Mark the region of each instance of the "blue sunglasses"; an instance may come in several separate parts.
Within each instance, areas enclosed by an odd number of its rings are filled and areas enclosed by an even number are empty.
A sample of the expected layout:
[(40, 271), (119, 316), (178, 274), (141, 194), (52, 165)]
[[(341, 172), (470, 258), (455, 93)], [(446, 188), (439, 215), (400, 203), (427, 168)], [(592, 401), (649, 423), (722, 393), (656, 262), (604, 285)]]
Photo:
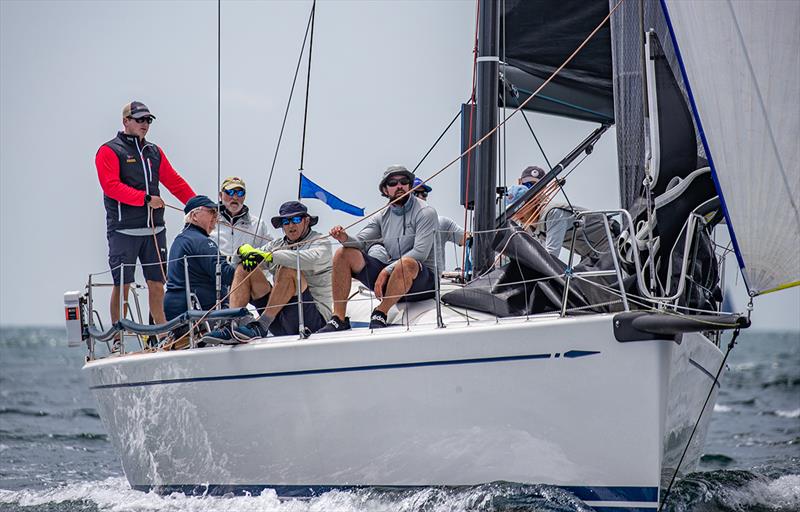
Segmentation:
[(280, 223), (284, 226), (291, 224), (289, 223), (296, 224), (300, 224), (303, 220), (304, 216), (294, 216), (290, 218), (282, 218)]
[(227, 190), (224, 190), (225, 193), (231, 197), (237, 196), (240, 197), (244, 197), (245, 195), (245, 190), (243, 189), (231, 189)]

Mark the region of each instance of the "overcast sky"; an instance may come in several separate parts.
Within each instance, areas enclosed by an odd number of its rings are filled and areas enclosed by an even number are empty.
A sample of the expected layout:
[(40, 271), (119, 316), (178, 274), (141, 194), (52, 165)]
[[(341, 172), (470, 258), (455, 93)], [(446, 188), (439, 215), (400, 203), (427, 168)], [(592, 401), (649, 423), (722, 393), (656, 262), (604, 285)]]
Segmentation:
[[(64, 291), (82, 289), (89, 273), (107, 271), (105, 215), (94, 163), (96, 149), (120, 130), (122, 105), (134, 99), (145, 102), (157, 117), (147, 137), (162, 147), (173, 165), (199, 194), (217, 195), (217, 2), (34, 2), (1, 0), (0, 9), (0, 324), (62, 324)], [(469, 95), (475, 8), (474, 1), (423, 1), (367, 2), (321, 1), (317, 7), (304, 173), (328, 190), (371, 211), (383, 204), (376, 185), (385, 166), (399, 162), (413, 168)], [(240, 175), (248, 184), (248, 205), (259, 210), (311, 3), (310, 1), (230, 2), (222, 2), (221, 73), (221, 176)], [(570, 200), (592, 209), (618, 207), (615, 140), (612, 129), (568, 181)], [(304, 74), (295, 96), (264, 216), (272, 216), (282, 201), (296, 198), (305, 85)], [(548, 116), (529, 115), (551, 161), (557, 161), (595, 126)], [(757, 299), (755, 317), (758, 328), (800, 329), (800, 292), (795, 289)], [(521, 118), (508, 122), (507, 166), (510, 181), (527, 165), (544, 162)], [(458, 200), (459, 168), (454, 166), (433, 181), (430, 201), (442, 215), (464, 219)], [(458, 131), (453, 129), (417, 173), (427, 178), (460, 153)], [(332, 211), (316, 200), (307, 200), (312, 213), (320, 216), (320, 230), (354, 221), (354, 217)], [(166, 217), (169, 241), (182, 227), (181, 214), (168, 209)], [(732, 266), (729, 273), (739, 309), (746, 303), (741, 283)], [(180, 205), (176, 198), (161, 190), (168, 204)], [(97, 308), (107, 318), (107, 300), (103, 298)]]

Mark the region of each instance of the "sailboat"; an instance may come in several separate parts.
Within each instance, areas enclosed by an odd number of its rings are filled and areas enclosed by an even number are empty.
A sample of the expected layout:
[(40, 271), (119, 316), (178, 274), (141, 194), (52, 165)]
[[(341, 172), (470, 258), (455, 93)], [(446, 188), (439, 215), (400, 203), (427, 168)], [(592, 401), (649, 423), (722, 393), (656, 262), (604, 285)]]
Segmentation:
[[(725, 356), (721, 332), (749, 326), (747, 314), (723, 314), (713, 230), (727, 228), (746, 286), (753, 296), (799, 284), (800, 196), (797, 53), (800, 4), (792, 2), (611, 2), (506, 2), (481, 0), (475, 126), (465, 135), (465, 154), (476, 153), (472, 170), (461, 178), (476, 221), (472, 278), (465, 284), (442, 282), (435, 299), (406, 305), (394, 312), (393, 327), (372, 331), (365, 327), (305, 338), (271, 337), (239, 346), (98, 356), (95, 346), (122, 330), (150, 334), (152, 329), (124, 319), (104, 332), (94, 323), (91, 290), (66, 297), (69, 339), (88, 345), (90, 354), (83, 369), (130, 485), (135, 489), (195, 493), (255, 492), (272, 487), (281, 496), (309, 496), (332, 488), (457, 486), (499, 481), (548, 484), (563, 488), (598, 510), (656, 510), (674, 478), (691, 470), (699, 459)], [(617, 126), (623, 205), (617, 210), (576, 212), (566, 263), (550, 256), (529, 235), (531, 206), (556, 185), (559, 176), (577, 156), (587, 153), (612, 122)], [(498, 108), (516, 109), (524, 108), (581, 119), (601, 125), (516, 202), (498, 212), (495, 191)], [(597, 219), (608, 240), (594, 256), (574, 263), (575, 249), (590, 219)], [(362, 299), (349, 309), (355, 322), (369, 317), (371, 293), (354, 288)], [(571, 52), (591, 34), (584, 51), (561, 67)], [(225, 316), (194, 311), (180, 321)], [(546, 46), (554, 31), (576, 35)], [(509, 36), (500, 42), (501, 19)], [(753, 169), (766, 176), (754, 181)]]

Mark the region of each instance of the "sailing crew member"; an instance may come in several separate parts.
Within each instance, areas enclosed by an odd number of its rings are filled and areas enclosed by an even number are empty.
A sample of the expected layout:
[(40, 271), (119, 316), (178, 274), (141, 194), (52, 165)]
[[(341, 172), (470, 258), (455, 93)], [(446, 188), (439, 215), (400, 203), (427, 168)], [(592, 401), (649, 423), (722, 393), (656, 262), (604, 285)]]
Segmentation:
[[(445, 246), (448, 241), (462, 248), (469, 238), (469, 234), (453, 220), (445, 216), (438, 216), (438, 231), (435, 237), (437, 267), (440, 274), (445, 270)], [(421, 178), (415, 178), (413, 184), (415, 197), (423, 201), (427, 202), (427, 197), (432, 191), (432, 187), (422, 182)]]
[[(246, 190), (245, 181), (238, 177), (232, 176), (226, 178), (221, 185), (219, 195), (221, 203), (220, 214), (216, 228), (209, 235), (219, 246), (221, 253), (227, 257), (228, 261), (232, 261), (238, 247), (246, 244), (263, 245), (273, 240), (269, 232), (267, 223), (261, 219), (250, 214), (249, 209), (245, 204)], [(261, 266), (262, 272), (267, 272), (266, 267)]]
[[(564, 203), (551, 202), (542, 208), (538, 222), (528, 228), (551, 256), (558, 258), (565, 241), (571, 241), (576, 211), (583, 211), (587, 209)], [(596, 256), (609, 247), (600, 215), (586, 218), (576, 237), (575, 253), (583, 258)], [(506, 198), (507, 205), (513, 203), (535, 184), (544, 177), (546, 171), (536, 166), (529, 166), (523, 170), (517, 184), (511, 187)], [(616, 229), (618, 234), (618, 224), (611, 222), (612, 233)]]
[[(445, 253), (446, 242), (451, 242), (460, 247), (464, 246), (469, 237), (468, 233), (453, 220), (448, 217), (440, 215), (438, 221), (438, 228), (435, 236), (437, 269), (440, 275), (445, 269), (446, 264)], [(415, 178), (412, 185), (414, 196), (423, 201), (427, 202), (427, 198), (433, 188), (426, 184), (419, 178)], [(385, 263), (389, 263), (391, 259), (382, 243), (376, 242), (369, 247), (368, 254), (380, 260)]]
[[(281, 205), (278, 216), (272, 217), (271, 224), (276, 228), (282, 228), (285, 237), (270, 242), (257, 249), (247, 244), (239, 248), (238, 255), (241, 259), (241, 265), (236, 268), (230, 302), (232, 308), (245, 306), (248, 301), (265, 310), (255, 321), (234, 328), (230, 325), (214, 330), (203, 339), (207, 343), (229, 343), (267, 336), (268, 331), (276, 336), (300, 334), (297, 292), (298, 262), (300, 269), (300, 283), (305, 333), (313, 332), (323, 327), (332, 314), (331, 279), (332, 267), (330, 242), (320, 233), (311, 228), (318, 223), (318, 217), (309, 215), (307, 207), (299, 201), (288, 201)], [(261, 271), (254, 269), (265, 266), (273, 277), (272, 285)]]
[[(184, 207), (185, 217), (185, 225), (183, 231), (176, 236), (170, 249), (171, 259), (168, 266), (166, 292), (164, 302), (166, 317), (168, 321), (187, 311), (186, 278), (185, 258), (188, 271), (190, 292), (195, 294), (202, 310), (208, 310), (216, 306), (216, 269), (218, 254), (217, 243), (207, 235), (214, 229), (217, 222), (217, 204), (205, 195), (199, 195), (190, 199)], [(233, 279), (235, 268), (228, 263), (225, 258), (221, 258), (221, 281), (223, 286), (231, 285)]]
[[(120, 282), (123, 282), (123, 293), (126, 303), (130, 284), (134, 281), (136, 258), (141, 262), (148, 289), (150, 313), (155, 323), (166, 322), (163, 305), (165, 273), (167, 258), (164, 207), (159, 185), (163, 185), (184, 204), (196, 194), (191, 187), (173, 168), (162, 149), (145, 138), (154, 117), (146, 105), (138, 101), (132, 101), (124, 106), (122, 113), (123, 131), (99, 148), (95, 160), (99, 181), (103, 191), (107, 225), (108, 259), (114, 282), (111, 295), (110, 308), (112, 323), (119, 321)], [(120, 267), (124, 263), (124, 275), (120, 277)]]
[[(349, 319), (345, 315), (352, 277), (356, 278), (372, 290), (381, 302), (371, 313), (370, 329), (386, 327), (388, 310), (400, 300), (411, 302), (434, 297), (435, 276), (434, 235), (438, 225), (438, 216), (435, 210), (425, 202), (409, 194), (414, 176), (405, 166), (393, 165), (385, 171), (378, 187), (382, 195), (390, 200), (390, 206), (370, 219), (368, 223), (354, 238), (347, 234), (342, 226), (334, 226), (329, 234), (343, 245), (335, 254), (333, 262), (333, 287), (334, 315), (319, 332), (330, 332), (350, 329)], [(390, 258), (388, 263), (369, 255), (366, 248), (369, 243), (381, 240)]]
[(220, 215), (217, 226), (209, 235), (213, 239), (218, 242), (221, 253), (228, 257), (232, 257), (240, 246), (249, 243), (256, 246), (261, 246), (273, 240), (266, 222), (250, 213), (249, 208), (245, 203), (246, 197), (246, 188), (244, 180), (238, 177), (232, 176), (224, 179), (220, 188), (219, 197), (221, 202)]

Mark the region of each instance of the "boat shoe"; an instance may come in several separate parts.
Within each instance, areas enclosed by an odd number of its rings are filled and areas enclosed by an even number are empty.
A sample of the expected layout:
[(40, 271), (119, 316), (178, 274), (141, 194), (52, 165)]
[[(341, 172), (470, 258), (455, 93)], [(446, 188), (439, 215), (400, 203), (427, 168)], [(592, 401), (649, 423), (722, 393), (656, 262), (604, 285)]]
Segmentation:
[(201, 341), (207, 344), (220, 344), (233, 345), (246, 342), (251, 339), (256, 338), (266, 337), (266, 333), (263, 333), (260, 325), (256, 322), (252, 322), (246, 325), (233, 328), (230, 324), (222, 326), (208, 333)]
[(376, 309), (372, 313), (370, 318), (369, 329), (376, 329), (383, 328), (387, 327), (387, 318), (386, 314)]
[(324, 333), (341, 331), (350, 330), (351, 328), (349, 317), (345, 317), (342, 321), (338, 316), (334, 315), (331, 318), (323, 327), (316, 331), (318, 333)]

